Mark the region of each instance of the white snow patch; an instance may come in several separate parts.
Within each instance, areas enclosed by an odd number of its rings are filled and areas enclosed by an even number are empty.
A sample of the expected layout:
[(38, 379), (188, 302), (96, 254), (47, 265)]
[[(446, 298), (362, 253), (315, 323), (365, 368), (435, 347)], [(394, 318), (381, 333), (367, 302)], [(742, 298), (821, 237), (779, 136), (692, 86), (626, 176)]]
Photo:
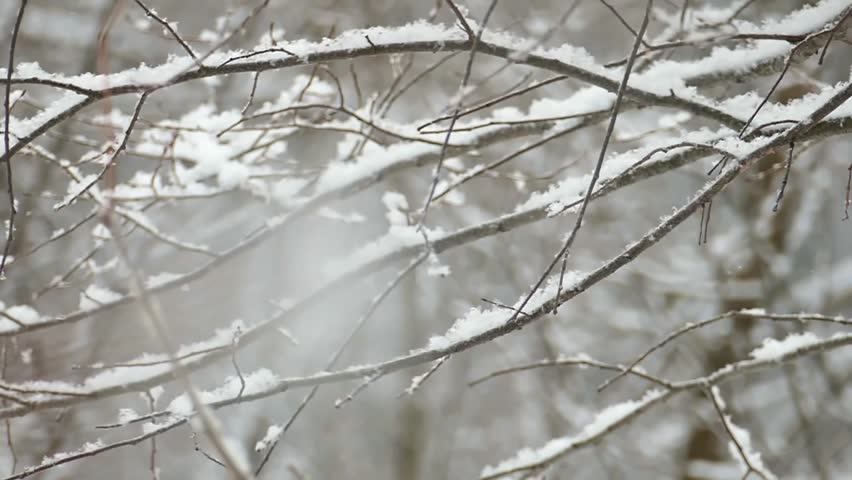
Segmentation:
[(819, 343), (822, 339), (810, 332), (805, 332), (801, 333), (795, 333), (788, 335), (784, 340), (778, 340), (770, 338), (764, 339), (763, 344), (759, 347), (753, 350), (750, 355), (757, 360), (777, 360), (787, 354), (806, 347)]

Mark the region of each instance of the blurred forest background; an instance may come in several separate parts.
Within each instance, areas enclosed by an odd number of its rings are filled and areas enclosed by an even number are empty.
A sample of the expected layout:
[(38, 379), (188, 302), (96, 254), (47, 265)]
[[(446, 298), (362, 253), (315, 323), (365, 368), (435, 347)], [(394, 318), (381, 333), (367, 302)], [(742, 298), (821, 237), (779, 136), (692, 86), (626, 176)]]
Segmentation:
[[(614, 364), (627, 363), (676, 328), (725, 312), (753, 307), (779, 313), (852, 314), (852, 222), (842, 219), (852, 147), (848, 134), (808, 144), (796, 156), (779, 210), (772, 212), (784, 173), (784, 154), (775, 154), (744, 174), (714, 200), (706, 233), (696, 215), (623, 269), (529, 327), (453, 356), (410, 396), (402, 393), (429, 365), (385, 375), (338, 409), (334, 401), (351, 394), (358, 381), (323, 386), (283, 437), (260, 478), (470, 479), (521, 449), (581, 430), (601, 408), (642, 395), (649, 383), (629, 376), (598, 393), (612, 371), (564, 366), (517, 371), (470, 387), (469, 382), (500, 369), (581, 353)], [(297, 300), (322, 284), (346, 256), (387, 232), (389, 221), (411, 221), (430, 188), (432, 167), (403, 170), (317, 214), (308, 215), (186, 287), (158, 295), (168, 325), (179, 344), (197, 341), (241, 318), (248, 326), (274, 314), (281, 299)], [(574, 215), (560, 215), (442, 252), (403, 279), (344, 352), (335, 368), (382, 361), (421, 347), (473, 307), (492, 308), (488, 301), (511, 305), (539, 278), (573, 224)], [(782, 478), (837, 479), (852, 476), (852, 350), (846, 347), (733, 378), (721, 387), (734, 423), (747, 429), (766, 466)], [(109, 247), (92, 252), (98, 218), (29, 255), (29, 251), (93, 212), (87, 197), (55, 212), (67, 189), (68, 178), (56, 166), (25, 151), (14, 158), (18, 209), (12, 262), (0, 284), (3, 305), (29, 305), (51, 318), (77, 309), (81, 296), (92, 283), (122, 295), (129, 292), (128, 274)], [(562, 459), (546, 472), (547, 478), (656, 479), (728, 479), (743, 475), (713, 404), (700, 390), (676, 396), (596, 443)], [(74, 323), (3, 338), (3, 382), (38, 380), (80, 381), (98, 370), (91, 365), (120, 363), (163, 348), (146, 328), (143, 311), (135, 302)], [(468, 183), (430, 207), (428, 226), (452, 231), (503, 215), (563, 178), (590, 173), (602, 145), (606, 121), (552, 141)], [(265, 367), (283, 377), (320, 372), (375, 297), (407, 263), (401, 260), (373, 274), (357, 277), (281, 324), (297, 342), (273, 332), (234, 354), (242, 373)], [(619, 190), (592, 203), (569, 260), (570, 270), (590, 271), (641, 236), (701, 187), (717, 159), (708, 158)], [(318, 40), (355, 28), (402, 25), (421, 18), (452, 26), (457, 20), (445, 2), (379, 0), (274, 0), (224, 47), (249, 49), (273, 32), (279, 41)], [(0, 477), (23, 468), (98, 439), (108, 444), (140, 430), (138, 424), (107, 431), (93, 426), (114, 422), (121, 407), (148, 412), (146, 396), (132, 392), (58, 409), (42, 409), (4, 421), (0, 453)], [(30, 0), (18, 40), (14, 63), (37, 62), (44, 71), (72, 75), (100, 71), (98, 35), (115, 11), (113, 0)], [(547, 48), (567, 44), (586, 48), (600, 65), (626, 58), (635, 37), (601, 0), (498, 2), (487, 27), (541, 40)], [(764, 339), (807, 330), (827, 338), (838, 325), (726, 319), (677, 339), (643, 363), (644, 369), (666, 379), (699, 377), (747, 356)], [(225, 251), (284, 208), (248, 187), (217, 195), (156, 202), (146, 213), (165, 232), (187, 242)], [(149, 442), (110, 451), (41, 473), (39, 478), (152, 478), (152, 457), (161, 479), (227, 478), (227, 472), (196, 450), (215, 451), (186, 425), (158, 437), (155, 458)], [(448, 53), (410, 53), (344, 59), (326, 63), (353, 111), (410, 80)], [(141, 126), (184, 116), (207, 104), (211, 112), (243, 109), (253, 88), (254, 74), (242, 73), (183, 83), (153, 94), (140, 116)], [(231, 0), (147, 0), (145, 4), (173, 23), (192, 48), (203, 53), (251, 12), (256, 2)], [(107, 71), (160, 64), (184, 51), (131, 0), (110, 31)], [(389, 121), (417, 125), (450, 113), (469, 58), (462, 51), (410, 86), (387, 111)], [(252, 449), (272, 425), (288, 421), (308, 390), (295, 390), (215, 411), (225, 430), (255, 466), (265, 454)], [(674, 109), (623, 109), (608, 150), (618, 154), (641, 146), (646, 139), (710, 125), (705, 118), (680, 118)], [(793, 66), (771, 98), (781, 104), (849, 77), (852, 46), (836, 40), (819, 66), (814, 58)], [(75, 161), (104, 146), (103, 106), (93, 106), (50, 130), (37, 144), (59, 158)], [(284, 164), (307, 174), (321, 169), (354, 145), (351, 134), (303, 127), (287, 134)], [(507, 61), (482, 54), (475, 58), (468, 106), (550, 77), (554, 73), (517, 64), (491, 75)], [(131, 257), (146, 274), (190, 272), (205, 258), (138, 231), (127, 237)], [(330, 77), (308, 65), (265, 72), (257, 78), (254, 106), (264, 105), (312, 74), (334, 87)], [(648, 25), (648, 42), (665, 32), (664, 19), (744, 2), (659, 0)], [(442, 174), (493, 161), (539, 138), (523, 136), (453, 156)], [(815, 2), (796, 0), (753, 0), (737, 17), (759, 25)], [(778, 72), (737, 82), (725, 80), (700, 87), (702, 95), (719, 99), (750, 91), (767, 94)], [(500, 103), (526, 112), (534, 102), (568, 97), (586, 85), (570, 78)], [(235, 371), (231, 357), (191, 373), (199, 389), (213, 389)], [(5, 67), (19, 1), (0, 1), (0, 59)], [(32, 85), (12, 114), (33, 116), (56, 95), (46, 86)], [(117, 170), (119, 182), (154, 168), (152, 160), (133, 153), (134, 137)], [(638, 29), (646, 2), (634, 0), (608, 0), (626, 22)], [(672, 59), (699, 58), (711, 51), (712, 43), (667, 51)], [(480, 22), (491, 1), (458, 1)], [(117, 96), (111, 108), (131, 115), (136, 96)], [(184, 391), (179, 382), (167, 382), (159, 407)], [(306, 111), (301, 117), (320, 125), (326, 112)], [(335, 104), (336, 86), (316, 97)]]

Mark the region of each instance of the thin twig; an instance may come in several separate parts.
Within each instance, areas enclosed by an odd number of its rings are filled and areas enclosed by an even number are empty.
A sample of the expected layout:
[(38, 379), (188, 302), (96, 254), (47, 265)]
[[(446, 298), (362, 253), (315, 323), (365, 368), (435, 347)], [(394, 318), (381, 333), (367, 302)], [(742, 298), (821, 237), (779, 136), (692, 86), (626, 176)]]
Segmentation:
[(793, 158), (794, 142), (791, 142), (789, 148), (785, 164), (785, 171), (780, 188), (779, 189), (775, 203), (773, 207), (773, 212), (777, 212), (780, 206), (780, 203), (784, 195), (788, 182), (792, 165)]
[(193, 60), (197, 60), (197, 56), (193, 50), (181, 36), (174, 29), (171, 24), (151, 10), (140, 0), (134, 0), (138, 6), (144, 10), (147, 16), (151, 18), (164, 27), (187, 53)]
[(599, 0), (606, 8), (610, 10), (621, 24), (635, 37), (640, 37), (640, 41), (642, 45), (649, 49), (652, 48), (645, 40), (641, 38), (643, 36), (636, 32), (617, 10), (609, 3), (605, 0)]
[(446, 0), (448, 5), (457, 18), (459, 22), (461, 27), (465, 32), (468, 36), (469, 40), (473, 41), (475, 37), (474, 33), (467, 21), (465, 17), (459, 9), (455, 4), (453, 0)]
[(687, 333), (700, 329), (728, 318), (741, 318), (754, 320), (767, 319), (772, 321), (805, 323), (810, 322), (818, 322), (831, 323), (848, 326), (852, 326), (852, 320), (841, 317), (809, 313), (787, 314), (776, 314), (747, 309), (731, 311), (696, 322), (690, 322), (668, 334), (633, 360), (617, 375), (607, 380), (596, 388), (599, 393), (621, 378), (630, 370), (636, 367), (653, 353), (659, 350), (678, 338)]
[[(611, 116), (591, 179), (573, 227), (560, 250), (523, 303), (520, 308), (524, 306), (545, 280), (559, 259), (563, 260), (557, 288), (557, 298), (561, 293), (570, 249), (582, 225), (583, 219), (602, 168), (608, 145), (613, 133), (621, 104), (623, 100), (625, 91), (636, 57), (639, 47), (648, 25), (653, 2), (653, 0), (648, 0), (640, 29), (635, 38), (625, 71), (617, 92)], [(557, 308), (554, 308), (553, 313), (557, 314)]]
[(146, 91), (141, 94), (137, 102), (127, 128), (119, 145), (108, 149), (111, 153), (110, 158), (105, 162), (104, 166), (91, 182), (88, 183), (77, 192), (66, 200), (54, 207), (55, 211), (61, 209), (75, 202), (82, 195), (89, 192), (90, 189), (99, 182), (114, 165), (117, 158), (126, 148), (129, 139), (136, 124), (144, 104), (150, 93)]
[(496, 377), (523, 371), (546, 367), (563, 366), (592, 367), (607, 371), (625, 371), (629, 374), (648, 381), (658, 385), (666, 386), (670, 385), (670, 382), (650, 375), (635, 367), (627, 367), (620, 365), (611, 364), (585, 357), (561, 357), (555, 360), (542, 360), (538, 362), (516, 366), (492, 372), (477, 379), (468, 382), (468, 386), (472, 387)]
[[(11, 459), (10, 474), (14, 474), (17, 468), (18, 460), (13, 438), (11, 420), (7, 418), (4, 422), (5, 426), (5, 437), (6, 443)], [(11, 342), (7, 339), (4, 339), (2, 343), (2, 365), (0, 368), (0, 380), (5, 381), (8, 364), (8, 355)], [(2, 395), (3, 400), (2, 402), (4, 407), (8, 399), (6, 395)]]
[(241, 332), (239, 328), (237, 328), (234, 333), (232, 344), (232, 349), (231, 362), (237, 375), (240, 382), (240, 388), (236, 398), (241, 398), (246, 388), (246, 382), (244, 377), (239, 367), (236, 357), (237, 350), (237, 346)]
[(0, 279), (4, 279), (4, 270), (11, 248), (14, 237), (15, 218), (17, 213), (17, 208), (14, 191), (13, 180), (12, 156), (10, 146), (10, 122), (11, 112), (10, 97), (12, 85), (11, 80), (14, 67), (14, 55), (18, 36), (23, 19), (28, 0), (22, 0), (20, 5), (13, 29), (10, 43), (9, 58), (7, 70), (4, 103), (4, 162), (6, 167), (7, 189), (10, 212), (7, 227), (6, 239), (0, 263)]
[(850, 219), (849, 213), (850, 205), (852, 205), (852, 164), (848, 167), (848, 171), (847, 182), (845, 191), (844, 212), (844, 221)]
[[(462, 97), (469, 82), (473, 67), (474, 60), (478, 45), (485, 30), (488, 21), (492, 13), (496, 6), (498, 0), (492, 0), (483, 18), (478, 34), (474, 37), (471, 36), (471, 42), (470, 53), (461, 84), (457, 93), (457, 98), (454, 102), (453, 108), (454, 112), (441, 148), (441, 152), (432, 175), (432, 180), (428, 195), (422, 208), (418, 224), (418, 230), (424, 230), (427, 215), (438, 185), (441, 171), (454, 126), (458, 119), (458, 115), (462, 108)], [(447, 0), (448, 4), (453, 8), (454, 12), (458, 12), (458, 10), (451, 0)], [(465, 28), (469, 35), (473, 34), (466, 22), (464, 22)], [(456, 14), (463, 19), (459, 12)]]
[(733, 431), (730, 417), (725, 413), (724, 402), (717, 386), (713, 386), (710, 391), (706, 393), (713, 405), (715, 410), (719, 416), (724, 429), (734, 445), (743, 463), (746, 467), (746, 471), (741, 478), (745, 479), (752, 471), (765, 480), (774, 479), (774, 476), (769, 475), (759, 466), (753, 464), (742, 442)]
[(411, 384), (397, 397), (400, 398), (404, 395), (413, 395), (420, 387), (427, 380), (450, 358), (450, 355), (439, 358), (440, 359), (436, 360), (426, 373), (416, 376), (412, 379)]

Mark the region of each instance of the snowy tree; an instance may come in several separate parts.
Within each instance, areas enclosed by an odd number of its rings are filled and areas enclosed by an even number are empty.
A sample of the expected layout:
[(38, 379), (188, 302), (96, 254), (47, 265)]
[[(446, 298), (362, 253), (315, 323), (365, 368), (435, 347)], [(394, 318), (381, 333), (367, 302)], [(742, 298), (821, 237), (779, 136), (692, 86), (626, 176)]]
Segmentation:
[(852, 474), (852, 244), (849, 240), (852, 175), (852, 3), (848, 0), (647, 0), (362, 2), (99, 0), (64, 2), (9, 0), (0, 5), (4, 61), (2, 256), (0, 260), (0, 472), (4, 478), (339, 478), (844, 478)]

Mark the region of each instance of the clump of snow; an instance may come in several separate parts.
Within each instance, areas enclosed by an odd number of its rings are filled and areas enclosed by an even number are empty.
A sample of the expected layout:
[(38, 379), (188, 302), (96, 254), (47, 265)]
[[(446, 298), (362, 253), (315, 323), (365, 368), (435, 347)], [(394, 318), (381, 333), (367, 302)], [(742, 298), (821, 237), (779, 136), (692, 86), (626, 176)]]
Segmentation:
[(823, 0), (813, 5), (806, 5), (799, 9), (780, 19), (770, 19), (764, 20), (761, 26), (757, 28), (752, 27), (746, 22), (741, 22), (737, 24), (741, 33), (758, 34), (776, 34), (780, 32), (790, 35), (796, 35), (807, 34), (826, 24), (844, 11), (849, 5), (848, 0)]
[[(144, 365), (115, 367), (107, 369), (85, 380), (81, 388), (85, 392), (89, 392), (141, 382), (170, 372), (172, 368), (168, 355), (146, 353), (124, 363), (129, 365), (140, 364)], [(191, 355), (197, 352), (209, 352), (221, 348), (231, 347), (235, 333), (239, 331), (246, 332), (245, 323), (238, 319), (227, 328), (217, 329), (212, 337), (206, 340), (182, 346), (176, 352), (176, 357), (187, 358), (181, 362), (186, 365), (191, 364), (205, 358), (205, 354)]]
[(88, 286), (84, 292), (80, 294), (80, 299), (79, 306), (80, 310), (94, 310), (105, 304), (116, 302), (122, 299), (123, 295), (109, 289), (93, 284)]
[[(80, 104), (87, 100), (86, 96), (72, 92), (66, 91), (60, 98), (51, 102), (48, 107), (31, 117), (26, 119), (21, 119), (14, 117), (10, 117), (10, 132), (18, 138), (26, 137), (42, 126), (48, 121), (66, 111), (75, 108)], [(18, 76), (24, 76), (20, 72), (16, 72)], [(5, 72), (1, 75), (5, 79)], [(5, 68), (0, 70), (5, 71)]]
[[(391, 225), (387, 234), (374, 241), (360, 248), (345, 258), (332, 262), (324, 268), (325, 273), (337, 276), (350, 272), (399, 251), (415, 246), (424, 244), (424, 234), (417, 230), (417, 226), (411, 225)], [(425, 234), (432, 241), (444, 236), (445, 232), (439, 228), (434, 229), (426, 229)]]
[[(744, 47), (735, 48), (715, 47), (710, 55), (694, 61), (658, 61), (646, 71), (637, 75), (636, 79), (661, 81), (665, 83), (667, 79), (679, 79), (686, 80), (706, 75), (727, 75), (747, 72), (760, 63), (786, 56), (795, 45), (783, 40), (771, 38), (756, 40)], [(807, 6), (796, 11), (780, 20), (766, 20), (761, 26), (757, 27), (747, 22), (737, 21), (735, 24), (739, 33), (748, 34), (777, 34), (798, 35), (811, 33), (834, 19), (849, 6), (848, 0), (824, 0), (813, 6)], [(714, 17), (716, 21), (724, 21), (730, 13), (726, 11)]]
[(431, 264), (427, 269), (427, 273), (429, 276), (442, 277), (448, 277), (451, 273), (451, 269), (449, 265), (443, 264)]
[(788, 335), (784, 340), (778, 340), (770, 338), (765, 339), (761, 346), (753, 350), (750, 355), (757, 360), (777, 360), (791, 352), (819, 343), (822, 339), (810, 332), (805, 332), (801, 333), (795, 333)]
[[(647, 141), (642, 147), (618, 154), (610, 155), (603, 164), (598, 182), (598, 187), (609, 179), (616, 177), (655, 150), (684, 142), (688, 142), (700, 144), (713, 143), (732, 133), (729, 129), (722, 129), (716, 132), (703, 129), (686, 133), (680, 137), (662, 137)], [(534, 192), (527, 201), (517, 207), (516, 212), (531, 210), (538, 208), (548, 208), (548, 214), (552, 215), (561, 213), (565, 206), (573, 203), (583, 198), (591, 180), (591, 174), (568, 177), (551, 186), (548, 190), (541, 192)], [(682, 152), (683, 148), (669, 150), (667, 153), (659, 152), (645, 163), (656, 161)], [(751, 145), (746, 142), (731, 140), (721, 148), (732, 148), (736, 142)]]
[(162, 273), (155, 274), (148, 277), (146, 281), (146, 287), (149, 289), (154, 289), (173, 281), (182, 277), (182, 275), (169, 272), (160, 272)]
[(554, 439), (538, 449), (524, 448), (517, 452), (514, 458), (502, 462), (496, 466), (488, 466), (483, 469), (481, 476), (490, 476), (504, 472), (549, 462), (570, 450), (586, 443), (610, 429), (615, 427), (641, 409), (655, 402), (664, 396), (666, 392), (660, 389), (648, 391), (640, 400), (631, 400), (610, 406), (599, 412), (591, 422), (584, 427), (577, 435)]
[(402, 193), (391, 191), (386, 191), (382, 197), (382, 201), (387, 209), (386, 218), (391, 225), (408, 225), (408, 218), (407, 211), (409, 207), (406, 197)]
[(148, 391), (150, 398), (154, 405), (155, 405), (164, 392), (165, 390), (163, 386), (159, 385), (152, 388)]
[(300, 203), (297, 195), (305, 188), (308, 183), (308, 180), (300, 178), (283, 178), (273, 185), (271, 194), (275, 201), (285, 207), (296, 207)]
[(239, 162), (233, 161), (227, 161), (220, 164), (217, 176), (217, 181), (220, 186), (225, 189), (232, 189), (245, 184), (250, 176), (251, 172), (248, 166)]
[(331, 163), (320, 176), (316, 184), (316, 193), (322, 193), (337, 189), (361, 179), (367, 178), (372, 175), (393, 164), (397, 163), (429, 153), (438, 153), (441, 147), (433, 144), (418, 142), (409, 142), (393, 144), (387, 147), (369, 143), (365, 147), (363, 153), (352, 161), (344, 162), (339, 160)]
[[(66, 194), (62, 201), (55, 204), (53, 208), (57, 210), (68, 205), (77, 198), (85, 191), (93, 193), (97, 190), (95, 183), (98, 177), (95, 173), (83, 176), (75, 175), (76, 178), (71, 179), (68, 183)], [(76, 172), (80, 171), (74, 167), (70, 170)]]
[[(30, 324), (37, 323), (42, 320), (42, 316), (32, 307), (28, 305), (16, 305), (4, 309), (4, 305), (0, 301), (0, 310), (3, 310), (3, 313), (20, 322), (26, 324)], [(6, 322), (12, 323), (13, 327), (17, 328), (17, 325), (13, 323), (7, 317), (0, 317)]]
[[(471, 308), (464, 317), (458, 319), (444, 335), (434, 336), (429, 340), (428, 349), (433, 350), (440, 350), (448, 348), (453, 345), (470, 339), (495, 328), (502, 326), (513, 317), (513, 310), (501, 307), (496, 307), (489, 309)], [(525, 313), (531, 313), (555, 297), (559, 283), (559, 275), (554, 275), (548, 279), (546, 286), (537, 290), (523, 308)], [(583, 276), (580, 272), (570, 271), (565, 273), (562, 284), (562, 292), (569, 291)], [(518, 300), (512, 307), (514, 309), (518, 308), (526, 297), (526, 295)]]
[[(202, 402), (209, 404), (237, 397), (245, 381), (243, 395), (249, 395), (270, 389), (277, 385), (279, 377), (268, 369), (261, 369), (243, 376), (242, 380), (238, 377), (232, 376), (227, 378), (224, 385), (214, 390), (200, 392)], [(195, 409), (188, 394), (183, 394), (173, 399), (166, 409), (175, 415), (187, 417), (193, 414)]]
[(145, 422), (142, 426), (142, 430), (143, 434), (149, 434), (161, 429), (163, 426), (154, 422)]
[(139, 414), (132, 409), (128, 408), (120, 408), (118, 415), (118, 423), (123, 424), (128, 424), (135, 419), (139, 418)]
[(284, 430), (282, 426), (276, 425), (270, 425), (267, 430), (266, 434), (261, 440), (256, 443), (255, 448), (255, 452), (261, 452), (265, 450), (272, 444), (276, 442), (280, 437)]
[(320, 216), (332, 220), (339, 221), (345, 223), (363, 223), (366, 219), (364, 216), (356, 212), (352, 212), (347, 214), (341, 213), (329, 207), (323, 207), (316, 213)]
[(64, 452), (60, 452), (50, 456), (45, 456), (40, 465), (46, 465), (54, 463), (70, 457), (93, 452), (102, 448), (105, 446), (103, 442), (99, 440), (92, 442), (88, 442), (83, 445), (83, 447), (75, 451)]

